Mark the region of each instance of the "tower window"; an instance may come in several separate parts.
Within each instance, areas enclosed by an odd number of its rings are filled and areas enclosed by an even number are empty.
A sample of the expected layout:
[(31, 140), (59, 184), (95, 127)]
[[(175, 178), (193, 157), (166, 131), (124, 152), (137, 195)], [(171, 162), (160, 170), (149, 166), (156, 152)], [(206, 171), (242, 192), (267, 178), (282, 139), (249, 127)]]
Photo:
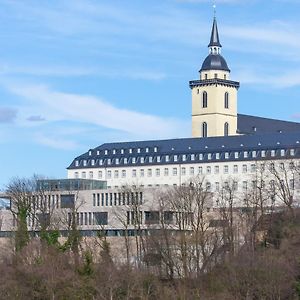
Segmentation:
[(205, 90), (202, 95), (202, 108), (207, 108), (208, 100), (207, 93)]
[(208, 78), (208, 74), (205, 74), (205, 80), (209, 79)]
[(207, 137), (207, 124), (208, 123), (204, 122), (202, 124), (202, 137)]
[(218, 78), (218, 74), (216, 72), (214, 75), (215, 80), (216, 79)]
[(229, 124), (226, 122), (224, 125), (224, 136), (228, 136), (229, 134)]
[(224, 78), (226, 81), (227, 77), (226, 74), (224, 74)]
[(224, 105), (225, 109), (228, 109), (229, 107), (229, 94), (227, 91), (224, 96)]

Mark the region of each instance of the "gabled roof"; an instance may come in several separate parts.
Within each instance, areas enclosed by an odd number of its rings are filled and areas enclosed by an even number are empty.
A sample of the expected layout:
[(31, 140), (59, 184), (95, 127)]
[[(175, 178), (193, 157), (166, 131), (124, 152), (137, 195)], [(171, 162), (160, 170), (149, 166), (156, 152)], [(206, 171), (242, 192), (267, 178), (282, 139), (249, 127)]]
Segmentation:
[(273, 119), (261, 117), (246, 115), (242, 114), (238, 114), (238, 133), (247, 135), (273, 133), (283, 133), (283, 134), (291, 132), (300, 132), (300, 123), (293, 122)]

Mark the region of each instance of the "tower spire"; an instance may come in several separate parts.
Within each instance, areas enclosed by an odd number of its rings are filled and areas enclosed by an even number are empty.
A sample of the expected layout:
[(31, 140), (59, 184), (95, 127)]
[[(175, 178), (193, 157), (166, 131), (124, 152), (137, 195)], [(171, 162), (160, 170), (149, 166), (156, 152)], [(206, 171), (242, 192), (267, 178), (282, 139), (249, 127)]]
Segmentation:
[(213, 24), (211, 34), (210, 42), (208, 46), (210, 49), (209, 53), (210, 52), (212, 54), (218, 54), (220, 53), (220, 49), (222, 46), (220, 42), (218, 30), (216, 18), (216, 7), (214, 4), (213, 9), (214, 7), (214, 13)]

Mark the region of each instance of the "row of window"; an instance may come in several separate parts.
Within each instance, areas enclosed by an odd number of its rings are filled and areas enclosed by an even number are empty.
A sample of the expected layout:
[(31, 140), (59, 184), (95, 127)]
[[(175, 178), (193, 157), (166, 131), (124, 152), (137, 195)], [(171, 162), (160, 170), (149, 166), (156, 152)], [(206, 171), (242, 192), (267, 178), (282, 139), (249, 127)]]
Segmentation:
[[(202, 137), (208, 137), (208, 124), (205, 122), (203, 122), (202, 125)], [(229, 124), (230, 123), (226, 122), (224, 124), (224, 136), (228, 136), (229, 134)]]
[(68, 212), (68, 223), (70, 227), (73, 221), (75, 224), (79, 226), (88, 225), (107, 225), (108, 223), (108, 212), (78, 212), (74, 214)]
[[(202, 167), (204, 166), (192, 167), (180, 167), (168, 168), (142, 169), (122, 170), (107, 170), (105, 175), (105, 171), (98, 171), (98, 179), (127, 178), (128, 173), (131, 172), (130, 176), (133, 178), (139, 177), (141, 178), (145, 177), (176, 176), (188, 176), (218, 174), (222, 173), (225, 174), (237, 174), (241, 172), (244, 173), (252, 172), (252, 173), (257, 171), (257, 164), (249, 164), (237, 165), (237, 164), (230, 166), (225, 164), (221, 170), (219, 165)], [(94, 179), (94, 174), (93, 170), (88, 172), (89, 179)], [(278, 165), (281, 170), (284, 170), (286, 167), (284, 163), (280, 162)], [(81, 178), (86, 179), (88, 173), (84, 171), (81, 174)], [(293, 169), (295, 166), (293, 162), (289, 162), (289, 169)], [(260, 165), (261, 170), (264, 171), (265, 165), (266, 164), (262, 163)], [(270, 163), (270, 168), (274, 170), (275, 166), (274, 163)], [(79, 178), (79, 172), (75, 172), (75, 178)]]
[[(202, 94), (202, 108), (207, 108), (208, 106), (208, 94), (205, 90)], [(229, 93), (227, 92), (225, 92), (224, 97), (224, 107), (225, 109), (229, 109)], [(198, 95), (200, 92), (200, 91), (198, 88), (197, 91)]]
[(94, 193), (93, 196), (93, 206), (109, 206), (134, 205), (139, 205), (143, 204), (143, 192), (120, 192), (118, 193)]
[[(90, 166), (117, 165), (124, 164), (122, 165), (133, 164), (143, 164), (179, 162), (219, 160), (236, 159), (245, 159), (249, 158), (253, 159), (258, 158), (276, 157), (295, 156), (297, 150), (293, 149), (285, 150), (287, 149), (281, 149), (279, 150), (259, 150), (247, 151), (219, 152), (211, 153), (189, 154), (177, 154), (158, 156), (147, 156), (115, 158), (83, 160), (76, 160), (74, 165), (78, 167), (81, 166), (85, 167)], [(202, 123), (202, 135), (207, 137), (207, 123)], [(224, 134), (228, 135), (229, 131), (229, 124), (225, 122), (224, 127)], [(240, 146), (242, 147), (245, 145), (241, 144)], [(298, 140), (296, 144), (300, 143)], [(277, 144), (280, 145), (279, 141)], [(260, 142), (258, 145), (261, 146)]]
[(89, 150), (88, 155), (91, 156), (94, 154), (95, 151), (97, 156), (102, 155), (111, 155), (111, 154), (115, 155), (119, 154), (123, 155), (125, 154), (129, 154), (138, 153), (136, 154), (144, 153), (148, 153), (152, 151), (154, 152), (158, 152), (158, 147), (152, 147), (154, 148), (147, 147), (143, 148), (135, 148), (123, 149), (125, 148), (120, 149), (116, 149), (108, 150), (109, 149), (103, 150)]

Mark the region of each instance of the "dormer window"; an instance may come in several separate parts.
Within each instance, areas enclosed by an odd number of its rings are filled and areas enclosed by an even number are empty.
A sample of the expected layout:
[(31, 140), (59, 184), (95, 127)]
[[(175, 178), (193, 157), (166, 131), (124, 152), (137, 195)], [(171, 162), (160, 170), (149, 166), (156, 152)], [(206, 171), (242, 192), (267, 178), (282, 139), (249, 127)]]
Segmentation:
[(91, 161), (91, 165), (94, 166), (95, 164), (95, 160), (93, 158)]
[(157, 152), (158, 150), (158, 148), (156, 147), (154, 147), (154, 152)]
[(144, 157), (141, 157), (140, 160), (141, 163), (144, 163)]
[(115, 161), (116, 165), (119, 165), (119, 158), (116, 158)]
[(121, 149), (121, 154), (124, 154), (124, 149)]
[(97, 151), (97, 155), (100, 155), (100, 151), (98, 149)]
[(99, 161), (99, 165), (103, 165), (103, 159), (100, 159)]
[(133, 150), (131, 147), (129, 150), (130, 155), (131, 153), (132, 155)]
[(107, 164), (110, 165), (111, 163), (111, 159), (107, 159)]
[(153, 161), (153, 157), (151, 155), (149, 158), (149, 163), (152, 163)]
[(165, 159), (167, 163), (168, 161), (169, 163), (169, 155), (166, 155)]
[(83, 166), (87, 166), (87, 160), (83, 160)]
[(178, 160), (178, 156), (176, 155), (174, 155), (174, 162), (177, 162)]
[(137, 153), (141, 153), (141, 149), (139, 147), (137, 150)]
[(90, 150), (88, 154), (89, 154), (90, 157), (92, 155), (92, 151)]
[(77, 159), (75, 162), (75, 166), (78, 167), (79, 165), (79, 161)]
[(194, 161), (195, 159), (195, 154), (191, 154), (191, 161)]
[(147, 147), (145, 150), (146, 154), (147, 153), (149, 152), (149, 148)]
[(116, 150), (114, 148), (113, 150), (113, 154), (115, 155), (116, 154)]
[(182, 161), (186, 161), (186, 155), (184, 153), (182, 156)]
[(124, 160), (124, 164), (127, 164), (128, 162), (128, 158), (125, 157)]
[(108, 150), (105, 150), (104, 153), (106, 155), (108, 155)]
[(132, 159), (132, 163), (135, 164), (136, 162), (136, 158), (134, 156)]
[(290, 149), (290, 154), (291, 156), (295, 156), (295, 149)]

